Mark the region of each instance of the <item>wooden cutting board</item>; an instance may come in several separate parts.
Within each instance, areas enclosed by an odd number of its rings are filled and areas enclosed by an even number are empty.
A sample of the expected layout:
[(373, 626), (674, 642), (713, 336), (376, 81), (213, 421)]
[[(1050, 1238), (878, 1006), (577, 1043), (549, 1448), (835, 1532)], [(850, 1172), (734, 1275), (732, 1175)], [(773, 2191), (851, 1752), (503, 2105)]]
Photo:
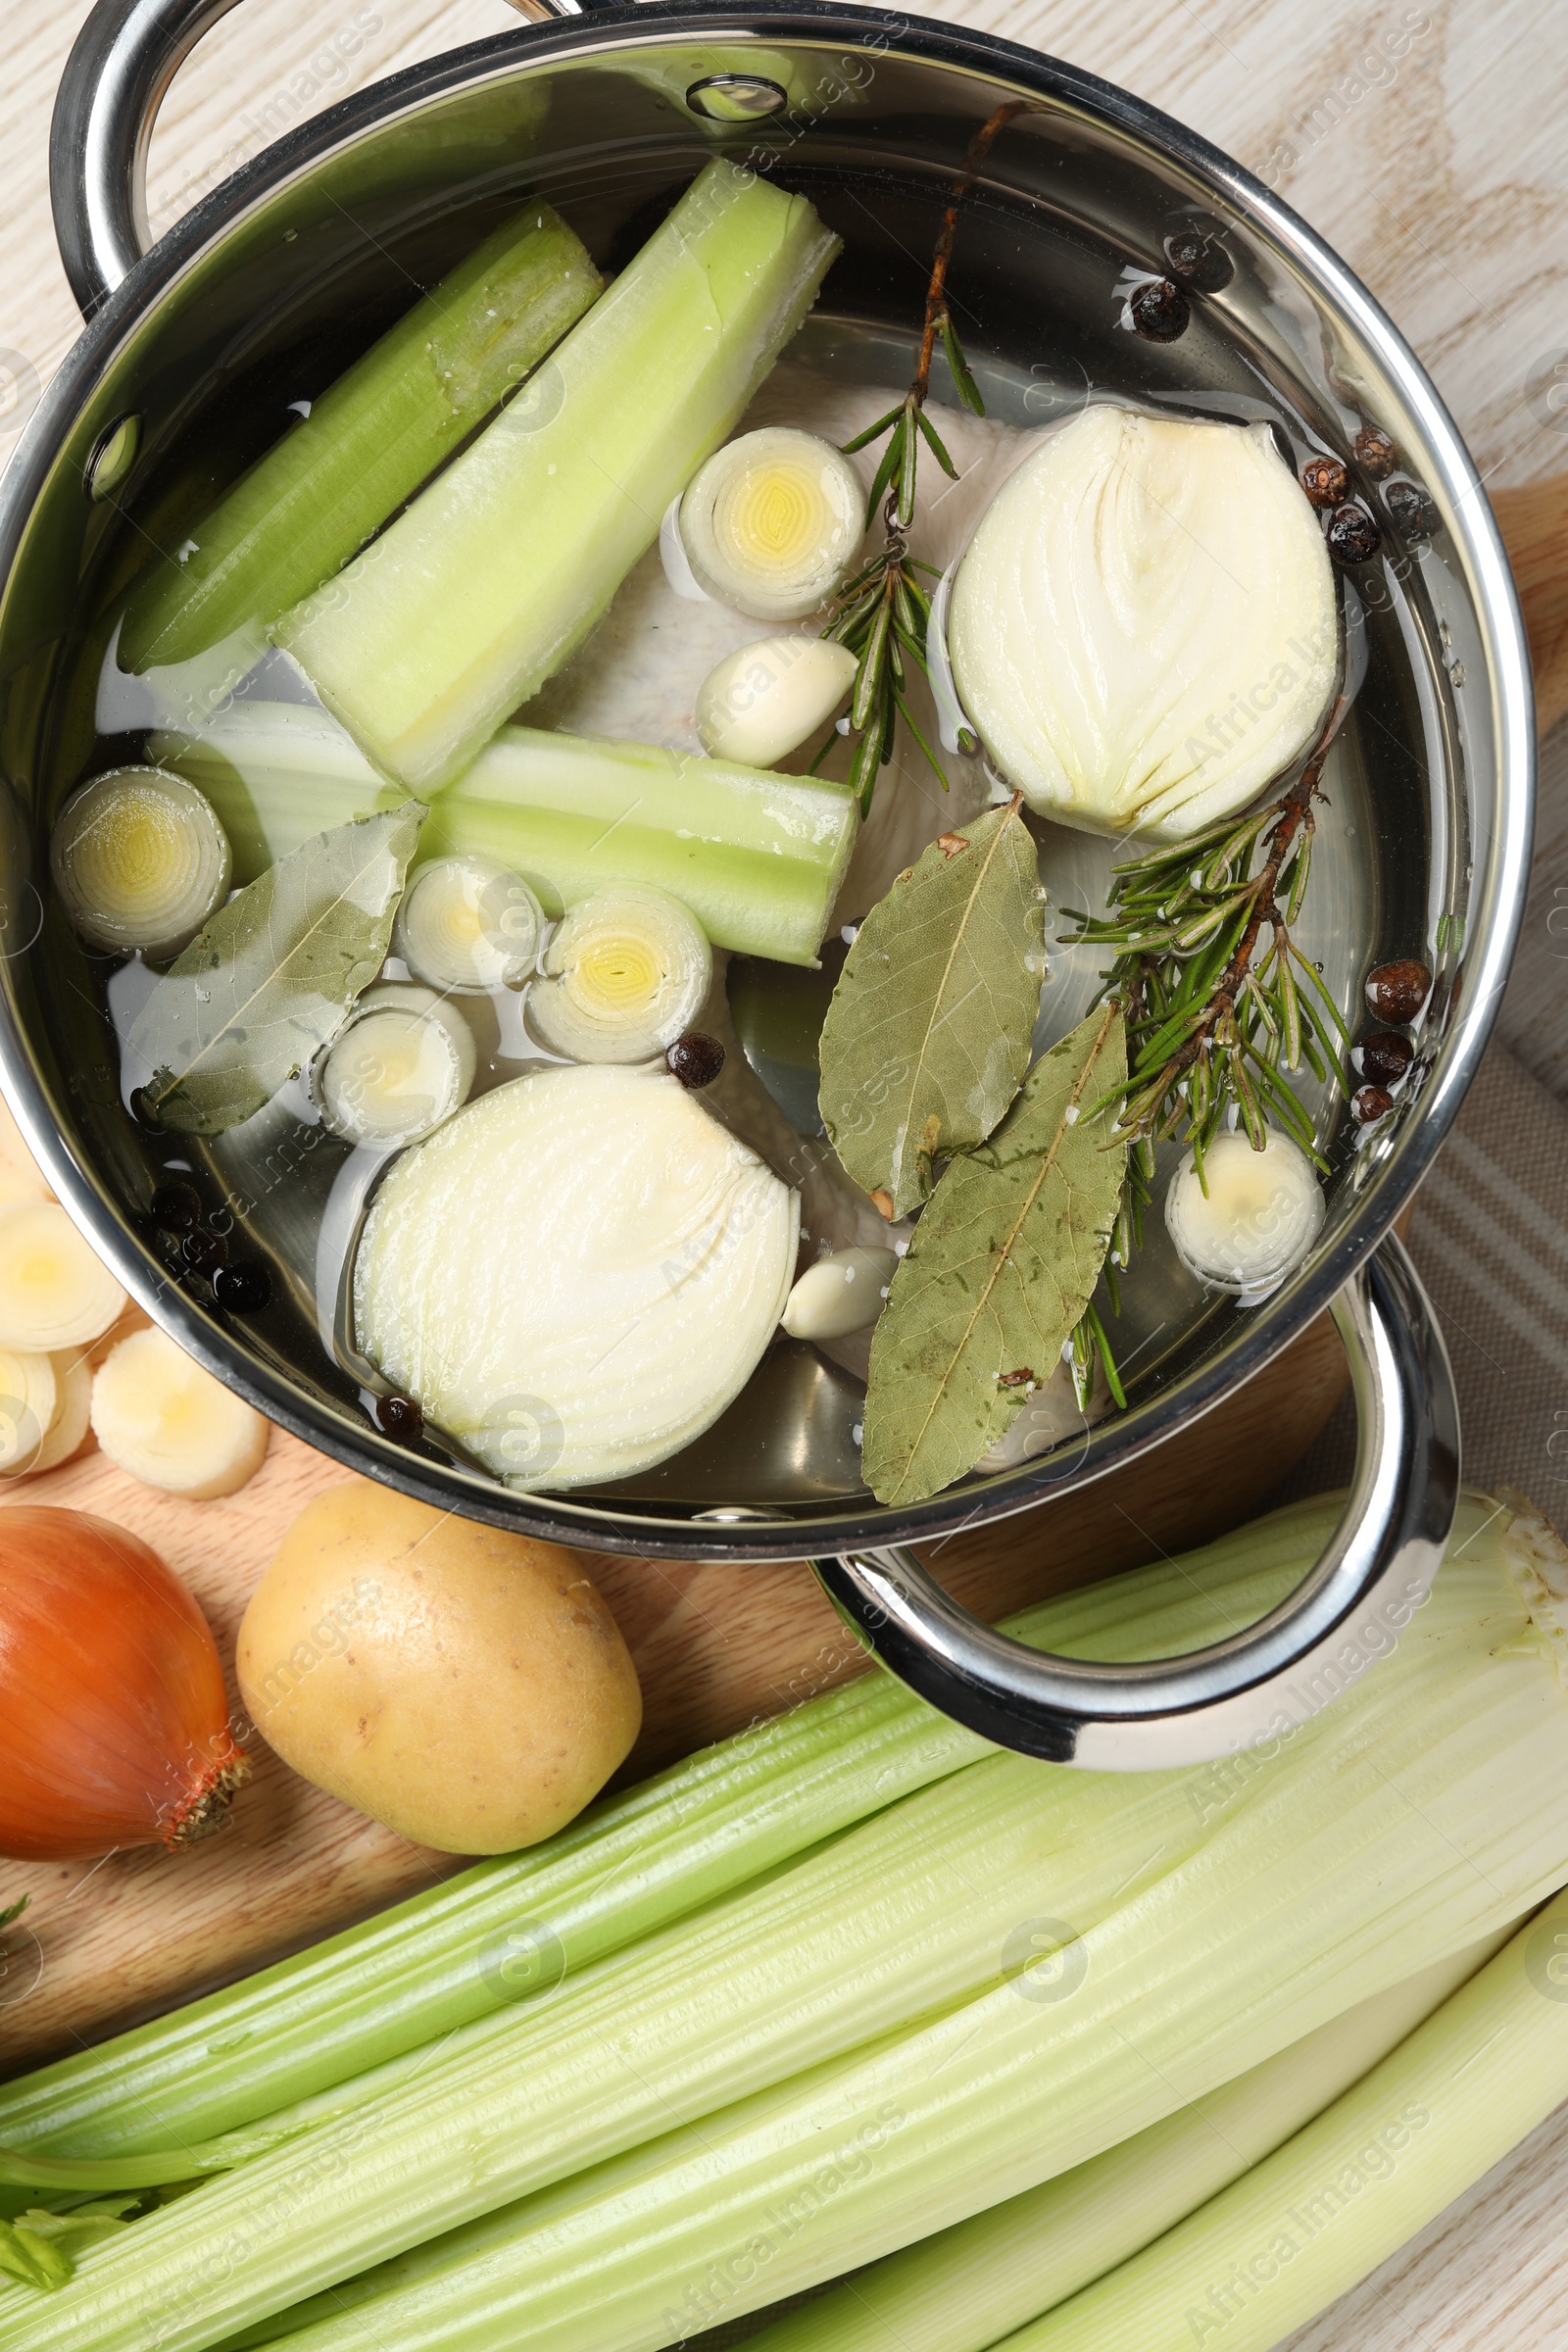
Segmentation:
[[(0, 1865), (0, 1907), (27, 1892), (26, 1917), (6, 1935), (0, 1987), (0, 2068), (7, 2072), (72, 2047), (260, 1965), (463, 1866), (411, 1844), (301, 1781), (249, 1734), (256, 1769), (221, 1835), (186, 1853), (122, 1852), (92, 1864)], [(1252, 1512), (1315, 1438), (1346, 1385), (1343, 1351), (1325, 1320), (1220, 1410), (1109, 1481), (931, 1548), (925, 1556), (946, 1585), (980, 1614), (1001, 1616), (1046, 1594), (1203, 1540)], [(865, 1658), (803, 1565), (729, 1567), (590, 1555), (587, 1561), (624, 1631), (645, 1689), (645, 1725), (627, 1771), (633, 1777), (864, 1670)], [(192, 1586), (211, 1621), (227, 1669), (246, 1600), (291, 1520), (314, 1495), (353, 1474), (277, 1431), (261, 1471), (237, 1495), (208, 1502), (185, 1501), (142, 1487), (94, 1450), (14, 1492), (9, 1500), (72, 1505), (113, 1520), (143, 1538)]]

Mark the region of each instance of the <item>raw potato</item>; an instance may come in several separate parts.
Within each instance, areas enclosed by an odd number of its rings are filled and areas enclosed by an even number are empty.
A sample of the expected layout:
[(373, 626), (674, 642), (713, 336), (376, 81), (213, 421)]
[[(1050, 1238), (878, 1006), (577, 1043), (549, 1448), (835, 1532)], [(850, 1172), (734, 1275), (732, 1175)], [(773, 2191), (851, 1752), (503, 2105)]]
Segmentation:
[(616, 1621), (571, 1551), (477, 1524), (359, 1481), (320, 1495), (295, 1521), (251, 1601), (239, 1633), (236, 1663), (241, 1691), (255, 1725), (295, 1771), (406, 1838), (440, 1851), (467, 1854), (506, 1852), (549, 1837), (582, 1810), (627, 1754), (641, 1726), (641, 1691)]
[(101, 1447), (118, 1466), (146, 1485), (190, 1499), (210, 1499), (233, 1493), (255, 1474), (266, 1453), (270, 1430), (267, 1419), (197, 1363), (161, 1330), (147, 1327), (117, 1343), (93, 1378), (90, 1420)]

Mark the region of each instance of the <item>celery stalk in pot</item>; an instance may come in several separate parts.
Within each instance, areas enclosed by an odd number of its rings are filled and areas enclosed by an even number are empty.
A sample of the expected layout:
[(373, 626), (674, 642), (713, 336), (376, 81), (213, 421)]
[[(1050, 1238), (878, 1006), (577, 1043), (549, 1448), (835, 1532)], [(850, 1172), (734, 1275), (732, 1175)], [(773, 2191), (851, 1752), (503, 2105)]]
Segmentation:
[(268, 624), (337, 572), (539, 361), (598, 296), (602, 281), (584, 246), (549, 207), (533, 203), (491, 234), (330, 386), (194, 528), (183, 550), (157, 560), (131, 592), (118, 646), (118, 659), (130, 671), (186, 662), (233, 632), (254, 624), (259, 654)]
[(452, 779), (579, 643), (658, 531), (664, 509), (732, 427), (810, 306), (838, 244), (809, 204), (716, 160), (704, 171), (647, 245), (512, 407), (344, 574), (282, 617), (273, 633), (380, 768), (422, 795)]

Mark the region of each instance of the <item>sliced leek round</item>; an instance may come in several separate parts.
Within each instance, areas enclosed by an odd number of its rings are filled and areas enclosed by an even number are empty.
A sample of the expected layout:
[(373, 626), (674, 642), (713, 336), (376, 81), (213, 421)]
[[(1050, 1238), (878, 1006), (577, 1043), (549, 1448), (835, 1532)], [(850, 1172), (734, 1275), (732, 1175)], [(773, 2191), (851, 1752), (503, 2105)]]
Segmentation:
[(598, 893), (569, 908), (553, 934), (525, 1000), (525, 1020), (537, 1042), (562, 1057), (584, 1062), (634, 1062), (654, 1059), (693, 1024), (707, 998), (711, 978), (711, 951), (700, 924), (681, 903), (650, 885), (624, 884)]
[(717, 451), (698, 472), (680, 503), (680, 538), (695, 581), (710, 596), (740, 612), (767, 619), (799, 619), (821, 609), (846, 575), (864, 530), (863, 492), (854, 467), (831, 443), (792, 427), (768, 427), (746, 434)]
[(857, 670), (857, 658), (844, 646), (819, 637), (781, 635), (739, 649), (714, 665), (699, 691), (695, 713), (698, 736), (711, 758), (766, 768), (801, 746), (829, 719), (850, 692)]
[(389, 1168), (367, 1220), (353, 1268), (356, 1343), (396, 1388), (497, 1476), (520, 1490), (570, 1488), (625, 1476), (667, 1458), (707, 1428), (742, 1389), (772, 1338), (795, 1273), (799, 1198), (669, 1075), (649, 1068), (544, 1066), (484, 1095)]
[(85, 1442), (90, 1425), (90, 1409), (94, 1375), (89, 1357), (79, 1349), (57, 1352), (50, 1359), (55, 1370), (57, 1394), (54, 1415), (33, 1467), (40, 1472), (54, 1468), (73, 1458)]
[(1164, 1203), (1167, 1228), (1185, 1265), (1201, 1280), (1250, 1303), (1268, 1296), (1303, 1260), (1321, 1229), (1325, 1211), (1323, 1191), (1310, 1158), (1291, 1137), (1270, 1129), (1263, 1152), (1255, 1151), (1243, 1131), (1222, 1134), (1205, 1150), (1201, 1176), (1190, 1157), (1172, 1178)]
[(270, 1431), (265, 1418), (193, 1360), (160, 1329), (150, 1328), (132, 1333), (113, 1348), (92, 1379), (91, 1425), (102, 1449), (121, 1468), (148, 1486), (192, 1499), (208, 1499), (233, 1493), (254, 1475), (266, 1453)]
[(45, 1353), (89, 1345), (109, 1329), (125, 1306), (125, 1291), (73, 1224), (65, 1209), (54, 1202), (22, 1202), (0, 1206), (0, 1347)]
[(477, 1057), (471, 1030), (458, 1009), (423, 987), (388, 984), (368, 991), (352, 1018), (317, 1062), (312, 1088), (326, 1126), (345, 1141), (386, 1148), (405, 1146), (429, 1134), (464, 1103), (472, 1086)]
[(156, 959), (172, 956), (196, 935), (226, 895), (231, 865), (228, 841), (207, 798), (183, 778), (151, 766), (127, 766), (105, 772), (81, 787), (64, 807), (51, 839), (51, 868), (55, 884), (73, 926), (89, 945), (107, 951), (139, 951)]
[(41, 1457), (48, 1436), (58, 1417), (62, 1387), (53, 1358), (47, 1353), (0, 1348), (0, 1480), (23, 1476), (45, 1465)]
[(393, 945), (416, 979), (442, 991), (470, 995), (521, 984), (533, 967), (546, 921), (538, 900), (522, 877), (491, 859), (477, 856), (457, 856), (437, 859), (415, 872), (400, 908)]

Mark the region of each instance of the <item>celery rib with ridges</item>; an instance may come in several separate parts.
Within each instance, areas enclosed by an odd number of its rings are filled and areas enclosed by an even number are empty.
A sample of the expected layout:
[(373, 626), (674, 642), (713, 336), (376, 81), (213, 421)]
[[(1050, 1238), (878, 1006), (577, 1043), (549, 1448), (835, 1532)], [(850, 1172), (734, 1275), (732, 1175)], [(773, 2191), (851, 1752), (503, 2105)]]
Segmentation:
[[(1122, 1868), (1131, 1891), (1067, 1944), (1071, 1962), (1061, 1997), (1027, 1998), (1003, 1947), (989, 1988), (891, 2033), (694, 2121), (497, 2210), (611, 2125), (613, 2102), (562, 2119), (548, 2046), (517, 2075), (478, 2048), (445, 2080), (438, 2055), (414, 2083), (208, 2183), (83, 2259), (78, 2278), (44, 2304), (0, 2314), (2, 2352), (132, 2352), (155, 2323), (163, 2352), (197, 2352), (374, 2260), (450, 2228), (411, 2281), (293, 2333), (291, 2352), (341, 2352), (390, 2344), (416, 2352), (646, 2352), (687, 2331), (681, 2308), (694, 2280), (724, 2270), (737, 2315), (908, 2242), (1100, 2154), (1428, 1962), (1488, 1935), (1568, 1880), (1568, 1697), (1560, 1670), (1568, 1559), (1537, 1524), (1471, 1497), (1430, 1601), (1402, 1609), (1395, 1655), (1357, 1652), (1343, 1699), (1263, 1753), (1192, 1774), (1120, 1781), (1132, 1837), (1118, 1848), (1112, 1809), (1090, 1790), (1070, 1800), (1098, 1852), (1063, 1858), (1063, 1886)], [(1193, 1791), (1197, 1845), (1179, 1838), (1168, 1869), (1144, 1838), (1162, 1779)], [(694, 2012), (722, 1995), (723, 1979), (686, 1984), (672, 2027), (677, 2116)], [(625, 2109), (647, 2113), (660, 2007), (640, 2025)], [(1051, 1905), (1050, 1876), (1017, 1890), (1024, 1929)], [(788, 1994), (789, 1953), (763, 1950), (752, 1963)], [(619, 2034), (607, 2020), (593, 2063), (609, 2084)], [(736, 2081), (756, 2080), (757, 2053), (729, 2048)], [(956, 1940), (964, 1938), (966, 1893), (946, 1913)], [(834, 1922), (812, 1914), (814, 1961)], [(740, 1901), (724, 1932), (745, 1952)], [(784, 1879), (759, 1891), (760, 1923)], [(858, 1905), (840, 1923), (853, 1944)]]
[[(421, 835), (421, 862), (449, 856), (484, 856), (525, 876), (550, 916), (613, 883), (633, 882), (664, 890), (692, 910), (714, 945), (800, 965), (813, 962), (855, 844), (858, 818), (855, 796), (839, 784), (645, 746), (507, 726), (464, 774), (436, 797)], [(207, 794), (230, 841), (237, 879), (246, 881), (330, 823), (370, 811), (399, 798), (333, 721), (304, 705), (241, 704), (214, 718), (196, 735), (156, 734), (156, 756)]]
[[(985, 1742), (926, 1706), (890, 1677), (876, 1673), (761, 1723), (602, 1803), (539, 1849), (481, 1864), (305, 1952), (104, 2044), (0, 2084), (0, 2145), (26, 2144), (58, 2156), (150, 2151), (244, 2127), (389, 2062), (518, 1998), (535, 1979), (547, 1990), (557, 1967), (569, 1975), (990, 1751)], [(1194, 1607), (1216, 1610), (1229, 1631), (1266, 1604), (1251, 1588), (1283, 1594), (1334, 1522), (1335, 1504), (1307, 1503), (1187, 1556), (1043, 1604), (1008, 1622), (1008, 1631), (1041, 1647), (1096, 1650), (1116, 1638), (1135, 1609), (1137, 1654), (1175, 1654), (1200, 1638)]]
[(575, 648), (658, 532), (664, 509), (732, 427), (808, 309), (839, 244), (808, 204), (716, 160), (702, 172), (653, 237), (539, 372), (526, 400), (504, 412), (359, 560), (278, 622), (273, 633), (378, 766), (421, 796), (451, 780)]
[(183, 558), (163, 558), (132, 591), (117, 648), (121, 666), (137, 671), (188, 661), (247, 624), (257, 625), (261, 651), (267, 625), (336, 573), (546, 354), (598, 296), (603, 283), (585, 247), (550, 208), (536, 203), (496, 230), (343, 374), (195, 527)]

